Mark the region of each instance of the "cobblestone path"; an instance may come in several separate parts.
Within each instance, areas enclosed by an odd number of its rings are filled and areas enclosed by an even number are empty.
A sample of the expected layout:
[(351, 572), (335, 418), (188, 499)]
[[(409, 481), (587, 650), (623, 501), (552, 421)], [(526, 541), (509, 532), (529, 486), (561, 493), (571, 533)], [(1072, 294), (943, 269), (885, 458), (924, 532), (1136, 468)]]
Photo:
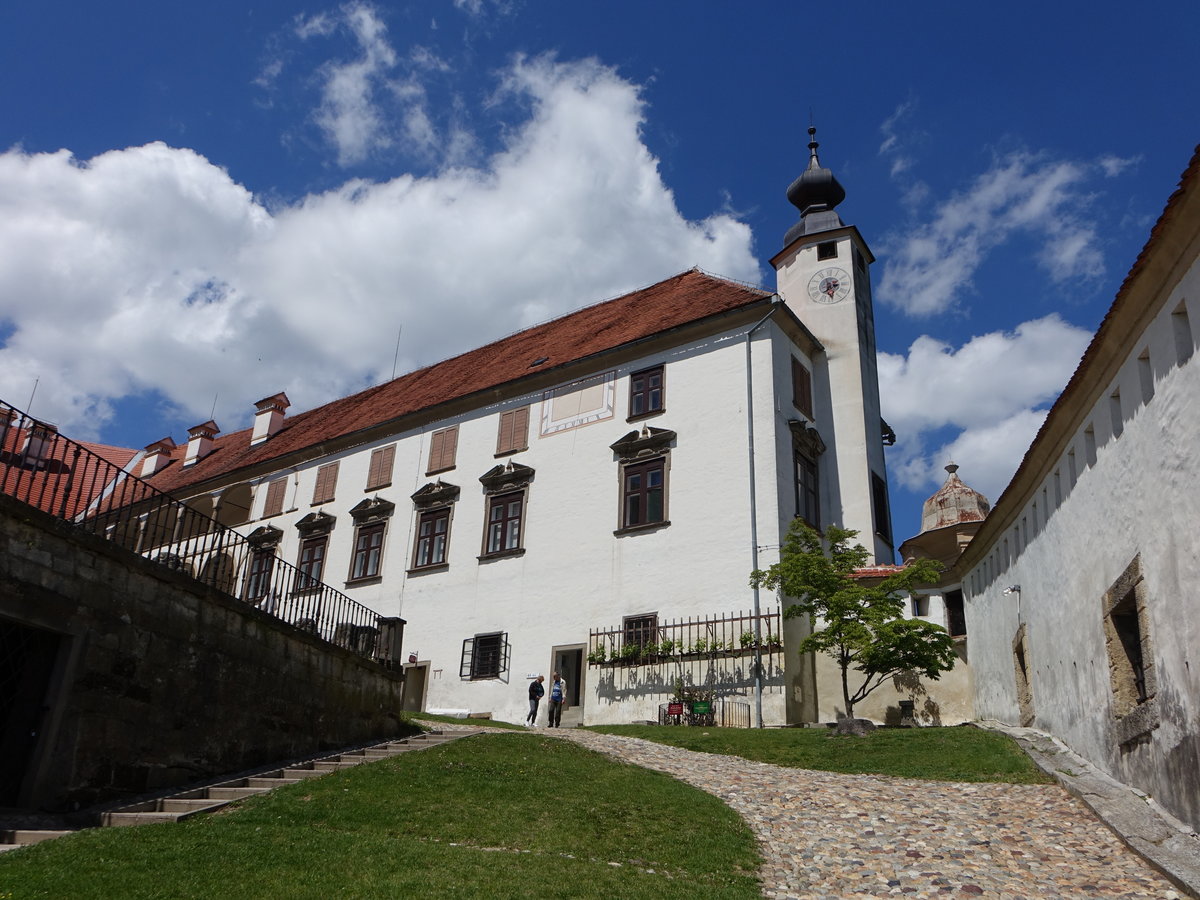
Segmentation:
[(966, 784), (859, 775), (846, 775), (780, 767), (733, 757), (693, 752), (636, 739), (562, 728), (556, 735), (620, 760), (672, 775), (721, 798), (747, 821), (758, 838), (764, 859), (761, 877), (766, 898), (830, 898), (872, 896), (1027, 898), (1178, 898), (1170, 883), (1129, 850), (1081, 804), (1056, 785)]

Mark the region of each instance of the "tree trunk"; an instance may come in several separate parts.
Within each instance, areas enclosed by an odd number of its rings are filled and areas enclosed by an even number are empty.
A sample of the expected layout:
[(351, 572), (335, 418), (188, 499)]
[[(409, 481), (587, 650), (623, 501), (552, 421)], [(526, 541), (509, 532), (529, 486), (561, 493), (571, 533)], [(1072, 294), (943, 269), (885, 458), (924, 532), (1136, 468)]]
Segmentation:
[(848, 719), (854, 719), (853, 701), (848, 686), (848, 662), (841, 662), (841, 668), (842, 684), (845, 707), (845, 717)]

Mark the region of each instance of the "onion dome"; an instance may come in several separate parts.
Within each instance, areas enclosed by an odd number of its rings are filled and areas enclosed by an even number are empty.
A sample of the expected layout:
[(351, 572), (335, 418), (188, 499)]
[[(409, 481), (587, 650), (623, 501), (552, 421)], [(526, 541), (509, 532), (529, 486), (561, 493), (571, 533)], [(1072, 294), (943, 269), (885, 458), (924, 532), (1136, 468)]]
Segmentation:
[[(837, 180), (830, 169), (821, 166), (817, 153), (818, 143), (815, 139), (816, 127), (809, 127), (810, 140), (808, 146), (810, 153), (809, 165), (805, 172), (790, 185), (787, 191), (788, 200), (801, 211), (801, 219), (786, 234), (784, 242), (785, 247), (801, 235), (840, 226), (841, 220), (833, 210), (846, 196), (844, 189)], [(809, 220), (810, 215), (826, 213)]]
[(990, 502), (981, 494), (963, 483), (956, 473), (959, 467), (951, 461), (945, 468), (949, 474), (947, 480), (939, 490), (926, 500), (923, 506), (922, 533), (949, 526), (972, 522), (982, 522), (991, 510)]

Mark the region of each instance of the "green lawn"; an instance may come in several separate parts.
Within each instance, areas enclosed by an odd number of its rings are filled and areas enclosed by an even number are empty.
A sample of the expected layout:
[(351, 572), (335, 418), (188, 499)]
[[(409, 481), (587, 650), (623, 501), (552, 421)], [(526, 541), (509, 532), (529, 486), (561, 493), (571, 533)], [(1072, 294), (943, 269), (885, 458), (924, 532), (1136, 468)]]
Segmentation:
[(836, 737), (821, 728), (755, 729), (652, 726), (596, 726), (594, 731), (642, 738), (695, 751), (734, 755), (777, 765), (846, 773), (869, 773), (925, 779), (976, 782), (1050, 783), (1054, 780), (1042, 773), (1009, 737), (969, 726), (936, 728), (880, 729), (865, 737)]
[(532, 734), (493, 734), (473, 737), (275, 790), (225, 811), (177, 824), (91, 830), (0, 856), (0, 898), (199, 898), (291, 900), (422, 896), (441, 898), (753, 898), (758, 897), (756, 844), (746, 825), (717, 799), (663, 775), (615, 762), (564, 741)]

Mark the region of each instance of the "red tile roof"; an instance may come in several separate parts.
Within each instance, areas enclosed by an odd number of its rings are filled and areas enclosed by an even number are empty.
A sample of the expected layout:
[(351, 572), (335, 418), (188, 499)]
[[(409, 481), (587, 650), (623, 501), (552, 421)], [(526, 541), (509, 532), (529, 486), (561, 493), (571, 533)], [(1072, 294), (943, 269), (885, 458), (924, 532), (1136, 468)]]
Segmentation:
[[(585, 308), (355, 394), (288, 418), (282, 429), (268, 441), (250, 447), (250, 428), (215, 439), (212, 451), (191, 467), (181, 467), (185, 446), (175, 449), (171, 463), (147, 479), (161, 490), (171, 492), (377, 425), (608, 351), (689, 324), (756, 304), (772, 297), (771, 292), (723, 279), (693, 269), (648, 287)], [(544, 357), (547, 361), (535, 369), (530, 364)]]

